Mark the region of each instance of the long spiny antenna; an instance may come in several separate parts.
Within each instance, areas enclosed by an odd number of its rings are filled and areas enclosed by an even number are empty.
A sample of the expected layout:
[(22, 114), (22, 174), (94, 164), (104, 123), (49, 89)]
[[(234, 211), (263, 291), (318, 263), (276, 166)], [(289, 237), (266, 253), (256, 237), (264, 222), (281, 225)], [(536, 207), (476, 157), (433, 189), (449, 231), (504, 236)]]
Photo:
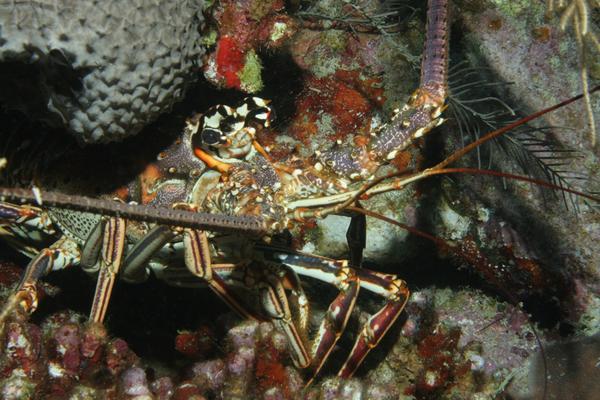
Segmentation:
[(240, 232), (259, 235), (266, 233), (265, 221), (261, 218), (252, 216), (234, 216), (219, 214), (213, 214), (161, 207), (162, 208), (133, 204), (128, 204), (120, 202), (74, 195), (70, 195), (54, 192), (42, 191), (36, 188), (32, 190), (28, 189), (0, 187), (0, 200), (35, 204), (53, 207), (64, 207), (72, 210), (96, 213), (109, 216), (122, 217), (127, 219), (145, 222), (206, 230), (226, 232)]

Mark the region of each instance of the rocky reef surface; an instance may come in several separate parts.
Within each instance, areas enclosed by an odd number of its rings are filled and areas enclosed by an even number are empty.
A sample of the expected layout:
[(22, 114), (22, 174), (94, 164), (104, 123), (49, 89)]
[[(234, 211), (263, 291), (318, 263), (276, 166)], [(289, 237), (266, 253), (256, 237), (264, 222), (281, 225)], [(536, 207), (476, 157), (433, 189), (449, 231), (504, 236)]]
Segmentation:
[[(211, 321), (197, 322), (195, 328), (172, 331), (160, 346), (174, 350), (178, 355), (169, 362), (138, 356), (131, 347), (145, 347), (113, 336), (101, 325), (87, 323), (84, 315), (68, 310), (47, 313), (30, 321), (16, 314), (3, 328), (0, 362), (0, 392), (4, 399), (38, 398), (159, 399), (361, 399), (484, 398), (500, 394), (515, 371), (523, 368), (524, 361), (537, 345), (526, 315), (516, 308), (475, 290), (466, 289), (459, 291), (432, 288), (414, 293), (403, 320), (395, 327), (355, 378), (347, 380), (329, 377), (346, 355), (355, 331), (379, 305), (381, 301), (363, 300), (339, 346), (334, 351), (323, 376), (308, 387), (306, 373), (294, 367), (289, 356), (286, 338), (269, 323), (245, 322), (228, 311)], [(4, 261), (0, 266), (0, 300), (4, 301), (18, 278), (21, 269)], [(39, 286), (45, 302), (51, 303), (67, 294), (52, 285), (44, 284)], [(312, 324), (318, 325), (323, 306), (316, 304)], [(143, 323), (137, 326), (129, 325), (128, 329), (143, 331), (154, 328)], [(159, 306), (134, 313), (160, 312)], [(108, 318), (107, 327), (124, 323)]]

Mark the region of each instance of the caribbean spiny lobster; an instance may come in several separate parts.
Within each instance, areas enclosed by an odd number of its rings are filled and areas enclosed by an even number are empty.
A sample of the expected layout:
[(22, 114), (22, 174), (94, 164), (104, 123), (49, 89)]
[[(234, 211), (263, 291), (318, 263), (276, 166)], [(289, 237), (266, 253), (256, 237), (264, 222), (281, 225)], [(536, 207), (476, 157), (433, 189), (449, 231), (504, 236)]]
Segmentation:
[[(37, 206), (0, 202), (0, 233), (32, 258), (15, 293), (0, 315), (0, 325), (16, 308), (31, 314), (38, 304), (37, 281), (52, 271), (76, 265), (98, 276), (90, 319), (99, 323), (104, 320), (114, 282), (117, 278), (139, 283), (152, 274), (172, 285), (194, 286), (201, 282), (207, 285), (234, 310), (244, 318), (273, 322), (288, 338), (291, 356), (298, 367), (309, 368), (312, 378), (319, 372), (346, 327), (361, 288), (383, 297), (386, 303), (363, 326), (339, 374), (342, 378), (352, 376), (371, 349), (379, 343), (405, 307), (410, 294), (406, 283), (395, 276), (352, 266), (348, 262), (304, 254), (274, 245), (272, 239), (286, 230), (290, 222), (341, 212), (361, 196), (399, 189), (412, 182), (437, 173), (456, 158), (450, 158), (431, 170), (385, 181), (377, 174), (378, 170), (414, 141), (442, 123), (447, 91), (448, 37), (448, 1), (430, 0), (427, 18), (427, 32), (419, 86), (405, 106), (394, 111), (391, 121), (361, 139), (362, 146), (338, 145), (316, 153), (307, 160), (294, 158), (275, 163), (256, 139), (257, 132), (271, 124), (271, 110), (267, 100), (252, 96), (235, 108), (219, 105), (189, 119), (177, 143), (158, 157), (157, 166), (161, 173), (149, 183), (132, 182), (112, 205), (108, 201), (56, 195), (32, 190)], [(334, 285), (340, 292), (330, 305), (314, 338), (309, 341), (309, 306), (299, 277), (309, 277)], [(259, 296), (258, 306), (248, 304), (238, 292), (239, 286)], [(28, 191), (3, 190), (0, 196), (32, 198)], [(148, 207), (149, 212), (135, 215), (136, 206), (124, 204), (123, 200), (138, 202)], [(40, 251), (37, 247), (56, 235), (59, 239)], [(185, 268), (179, 268), (174, 260), (185, 259)], [(91, 213), (103, 208), (110, 217)]]

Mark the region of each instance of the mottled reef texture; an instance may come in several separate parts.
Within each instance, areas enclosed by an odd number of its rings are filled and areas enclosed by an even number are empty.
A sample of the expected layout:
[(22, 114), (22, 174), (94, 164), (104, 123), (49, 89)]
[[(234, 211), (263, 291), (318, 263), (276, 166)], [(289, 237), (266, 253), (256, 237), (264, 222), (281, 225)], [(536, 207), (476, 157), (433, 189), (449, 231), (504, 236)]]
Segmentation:
[[(347, 353), (352, 333), (380, 303), (363, 301), (351, 323), (347, 336), (332, 354), (333, 365), (326, 370), (324, 377), (305, 390), (303, 373), (291, 364), (286, 338), (270, 324), (245, 321), (228, 312), (208, 321), (200, 316), (216, 312), (215, 307), (198, 314), (193, 327), (170, 332), (166, 335), (156, 324), (172, 324), (167, 315), (159, 315), (159, 319), (132, 317), (141, 335), (154, 335), (162, 331), (160, 342), (153, 338), (148, 346), (158, 345), (178, 355), (170, 361), (139, 357), (125, 339), (111, 336), (103, 326), (85, 323), (85, 315), (72, 311), (51, 312), (33, 321), (17, 316), (5, 325), (0, 360), (0, 393), (3, 399), (39, 398), (150, 399), (182, 400), (191, 398), (238, 399), (384, 399), (483, 398), (502, 392), (508, 372), (522, 369), (523, 362), (537, 346), (526, 318), (518, 309), (473, 290), (428, 289), (415, 293), (404, 317), (380, 347), (385, 354), (374, 355), (357, 379), (342, 380), (330, 377)], [(0, 263), (0, 300), (4, 300), (21, 269), (9, 263)], [(47, 304), (55, 303), (67, 294), (48, 284), (40, 286)], [(311, 323), (316, 327), (322, 317), (317, 306)], [(161, 300), (161, 289), (153, 293), (155, 302)], [(130, 298), (137, 306), (144, 300)], [(139, 342), (132, 347), (144, 348)]]
[[(529, 184), (481, 176), (456, 175), (428, 181), (362, 201), (363, 206), (460, 246), (455, 252), (381, 221), (368, 218), (365, 266), (405, 278), (413, 294), (404, 313), (383, 342), (370, 354), (355, 378), (344, 381), (334, 377), (361, 325), (382, 304), (380, 298), (361, 293), (356, 312), (319, 380), (306, 392), (301, 391), (305, 376), (293, 366), (282, 336), (269, 325), (240, 320), (206, 290), (167, 289), (158, 281), (140, 287), (117, 285), (104, 330), (84, 323), (94, 283), (82, 273), (70, 271), (49, 278), (61, 291), (45, 283), (41, 309), (28, 320), (17, 316), (6, 328), (0, 365), (0, 389), (6, 398), (18, 398), (26, 393), (65, 395), (66, 390), (73, 398), (180, 399), (188, 398), (331, 399), (540, 399), (546, 384), (536, 333), (547, 351), (547, 399), (593, 399), (598, 378), (597, 353), (600, 322), (600, 213), (585, 202), (572, 203)], [(210, 8), (213, 21), (204, 36), (207, 49), (203, 71), (208, 83), (198, 84), (174, 114), (122, 144), (88, 148), (57, 156), (42, 178), (53, 181), (52, 188), (107, 193), (132, 178), (127, 171), (141, 172), (168, 144), (161, 144), (182, 128), (184, 117), (218, 103), (235, 105), (248, 91), (270, 99), (278, 117), (271, 129), (259, 132), (259, 141), (277, 161), (295, 155), (306, 158), (338, 141), (362, 145), (354, 139), (386, 121), (394, 108), (401, 106), (418, 84), (420, 55), (424, 36), (424, 2), (412, 1), (392, 20), (380, 16), (389, 11), (373, 0), (265, 1), (220, 1)], [(580, 93), (578, 49), (571, 29), (561, 33), (557, 19), (545, 19), (544, 1), (459, 0), (452, 2), (451, 82), (452, 104), (445, 112), (446, 124), (398, 155), (381, 173), (411, 168), (423, 169), (472, 139), (474, 131), (486, 132), (517, 116), (495, 114), (508, 104), (522, 116)], [(600, 192), (598, 150), (590, 148), (583, 103), (576, 103), (533, 124), (543, 130), (515, 133), (511, 139), (482, 147), (477, 155), (467, 156), (455, 164), (539, 176), (541, 162), (562, 164), (552, 168), (585, 178), (564, 181), (575, 189)], [(293, 227), (291, 246), (317, 255), (348, 258), (346, 234), (349, 217), (334, 216)], [(317, 324), (336, 293), (334, 288), (304, 280)], [(0, 295), (5, 296), (18, 279), (19, 267), (2, 263)], [(598, 56), (590, 65), (591, 82), (598, 83)], [(16, 155), (36, 147), (9, 145)], [(537, 141), (538, 147), (523, 145), (522, 139)], [(598, 114), (598, 94), (593, 103)], [(51, 64), (62, 66), (60, 57)]]
[(180, 0), (174, 1), (142, 0), (136, 1), (45, 0), (41, 1), (9, 1), (0, 3), (0, 68), (2, 72), (0, 98), (10, 107), (18, 108), (32, 116), (50, 120), (55, 124), (62, 124), (83, 143), (116, 141), (135, 134), (161, 114), (169, 111), (174, 103), (182, 98), (186, 88), (199, 77), (199, 67), (204, 50), (201, 32), (204, 22), (203, 12), (206, 2), (197, 0)]

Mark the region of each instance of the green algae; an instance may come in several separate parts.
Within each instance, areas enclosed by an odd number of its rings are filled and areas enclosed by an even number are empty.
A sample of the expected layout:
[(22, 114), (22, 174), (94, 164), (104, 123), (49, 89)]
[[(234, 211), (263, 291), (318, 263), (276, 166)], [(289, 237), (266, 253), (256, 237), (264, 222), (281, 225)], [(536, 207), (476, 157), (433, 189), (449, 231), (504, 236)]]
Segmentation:
[(260, 59), (254, 50), (250, 50), (246, 55), (244, 67), (238, 74), (241, 89), (249, 93), (254, 93), (260, 91), (263, 87), (263, 83), (261, 74), (262, 68), (262, 64)]

